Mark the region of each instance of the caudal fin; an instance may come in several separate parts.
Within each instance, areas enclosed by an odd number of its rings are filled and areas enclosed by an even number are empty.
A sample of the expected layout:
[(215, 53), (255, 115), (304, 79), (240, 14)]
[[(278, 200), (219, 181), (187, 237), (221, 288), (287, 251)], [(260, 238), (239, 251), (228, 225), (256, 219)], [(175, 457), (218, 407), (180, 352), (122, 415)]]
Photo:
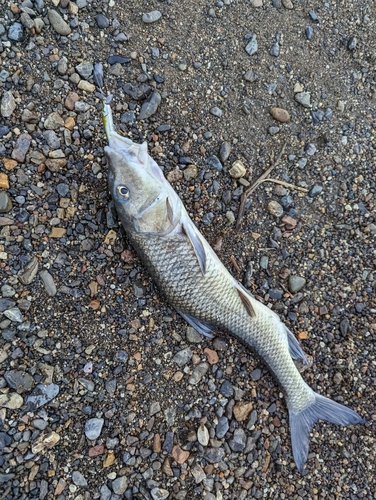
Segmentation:
[(299, 471), (303, 472), (304, 465), (307, 459), (309, 447), (309, 438), (310, 430), (315, 423), (319, 420), (325, 420), (336, 424), (345, 425), (361, 423), (366, 421), (354, 411), (334, 401), (315, 393), (315, 398), (310, 406), (301, 412), (295, 412), (291, 411), (289, 416), (292, 447), (294, 460)]

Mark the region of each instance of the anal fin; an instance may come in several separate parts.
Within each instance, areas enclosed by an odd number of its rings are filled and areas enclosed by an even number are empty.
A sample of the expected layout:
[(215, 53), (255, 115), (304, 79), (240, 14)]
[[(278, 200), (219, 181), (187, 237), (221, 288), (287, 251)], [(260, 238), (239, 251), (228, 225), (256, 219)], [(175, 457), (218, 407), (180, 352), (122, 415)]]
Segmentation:
[(197, 319), (177, 309), (177, 311), (193, 328), (201, 334), (209, 338), (214, 338), (214, 334), (216, 330), (213, 326), (206, 322)]

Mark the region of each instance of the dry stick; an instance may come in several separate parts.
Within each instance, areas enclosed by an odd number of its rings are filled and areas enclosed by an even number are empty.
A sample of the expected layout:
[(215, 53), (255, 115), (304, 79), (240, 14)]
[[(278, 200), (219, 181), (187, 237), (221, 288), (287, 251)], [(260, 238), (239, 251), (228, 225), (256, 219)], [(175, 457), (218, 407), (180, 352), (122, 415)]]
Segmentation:
[(263, 182), (272, 182), (278, 184), (279, 184), (288, 188), (300, 191), (306, 193), (308, 192), (308, 189), (298, 186), (295, 185), (281, 180), (269, 178), (268, 178), (261, 180), (260, 184)]
[(272, 171), (276, 167), (280, 161), (285, 150), (287, 144), (287, 140), (283, 146), (281, 151), (277, 159), (272, 164), (243, 194), (242, 193), (239, 209), (236, 225), (237, 232), (240, 228), (245, 209), (245, 204), (249, 196), (260, 184), (260, 183), (264, 181)]
[(7, 489), (0, 498), (0, 500), (3, 500), (8, 494), (11, 490), (11, 489), (9, 486)]

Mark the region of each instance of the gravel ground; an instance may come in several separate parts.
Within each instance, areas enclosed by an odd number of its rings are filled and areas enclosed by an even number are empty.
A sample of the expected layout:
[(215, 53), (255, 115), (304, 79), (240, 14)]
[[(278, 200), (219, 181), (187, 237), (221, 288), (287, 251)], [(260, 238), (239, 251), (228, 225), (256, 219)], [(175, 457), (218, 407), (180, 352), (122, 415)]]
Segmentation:
[[(217, 499), (369, 499), (376, 498), (374, 389), (376, 384), (375, 261), (375, 174), (376, 30), (371, 1), (210, 0), (182, 1), (27, 0), (21, 3), (0, 0), (0, 499)], [(140, 263), (118, 223), (107, 190), (101, 103), (92, 79), (94, 63), (103, 63), (106, 92), (114, 94), (113, 111), (118, 127), (136, 142), (145, 140), (190, 213), (229, 270), (263, 302), (277, 311), (300, 340), (311, 362), (302, 375), (313, 389), (353, 408), (368, 419), (366, 424), (346, 429), (319, 422), (312, 431), (309, 458), (304, 475), (298, 474), (292, 459), (286, 407), (278, 386), (254, 354), (232, 339), (204, 339), (171, 310)], [(239, 232), (234, 230), (241, 193), (277, 159), (285, 143), (284, 155), (269, 177), (286, 183), (263, 182), (251, 196)]]

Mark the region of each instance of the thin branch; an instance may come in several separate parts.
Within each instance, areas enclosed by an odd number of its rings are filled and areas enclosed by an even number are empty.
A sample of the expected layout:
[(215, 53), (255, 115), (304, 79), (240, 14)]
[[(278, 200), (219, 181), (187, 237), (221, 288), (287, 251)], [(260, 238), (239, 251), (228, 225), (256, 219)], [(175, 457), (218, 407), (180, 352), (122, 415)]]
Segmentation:
[(244, 215), (245, 208), (245, 204), (248, 198), (252, 192), (256, 190), (259, 185), (267, 178), (272, 171), (279, 163), (284, 153), (287, 144), (287, 140), (283, 146), (281, 151), (278, 157), (272, 164), (243, 194), (242, 193), (239, 209), (236, 225), (236, 230), (240, 229), (242, 219)]
[(295, 185), (282, 180), (275, 179), (269, 178), (265, 178), (267, 179), (263, 179), (260, 183), (261, 185), (261, 182), (272, 182), (278, 184), (279, 184), (288, 188), (300, 191), (306, 193), (308, 192), (308, 189), (298, 186)]
[(238, 273), (242, 272), (241, 271), (241, 270), (238, 265), (236, 261), (234, 256), (232, 255), (231, 254), (230, 260), (232, 264)]

